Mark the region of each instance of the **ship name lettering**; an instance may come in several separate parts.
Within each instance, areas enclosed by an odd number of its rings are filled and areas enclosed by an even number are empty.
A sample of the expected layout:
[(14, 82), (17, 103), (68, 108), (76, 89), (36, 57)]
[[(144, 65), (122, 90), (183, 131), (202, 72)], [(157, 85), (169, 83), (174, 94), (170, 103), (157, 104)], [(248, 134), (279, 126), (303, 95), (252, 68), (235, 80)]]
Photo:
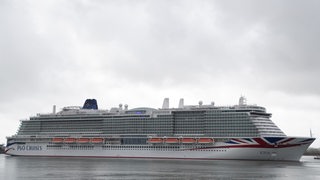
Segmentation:
[(32, 146), (26, 145), (28, 146), (22, 145), (18, 145), (17, 147), (17, 151), (41, 151), (42, 149), (42, 147), (40, 146)]

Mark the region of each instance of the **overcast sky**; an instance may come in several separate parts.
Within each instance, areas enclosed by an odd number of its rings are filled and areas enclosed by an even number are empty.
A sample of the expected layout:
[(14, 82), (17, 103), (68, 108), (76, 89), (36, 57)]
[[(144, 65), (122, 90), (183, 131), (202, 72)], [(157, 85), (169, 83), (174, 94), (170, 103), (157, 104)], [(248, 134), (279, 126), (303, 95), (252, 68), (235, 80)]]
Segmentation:
[[(177, 1), (172, 0), (148, 1), (130, 0), (126, 1), (86, 0), (54, 0), (39, 1), (0, 0), (0, 143), (5, 143), (5, 137), (16, 133), (20, 120), (39, 113), (52, 112), (52, 105), (56, 104), (58, 109), (71, 105), (82, 105), (86, 98), (97, 98), (99, 108), (106, 109), (128, 103), (129, 108), (145, 106), (160, 108), (164, 97), (170, 97), (170, 107), (177, 107), (179, 98), (183, 97), (186, 104), (197, 104), (200, 99), (206, 104), (214, 101), (216, 105), (232, 105), (238, 103), (239, 95), (246, 95), (249, 104), (256, 104), (266, 107), (268, 112), (273, 114), (272, 120), (289, 136), (308, 136), (311, 128), (315, 137), (320, 138), (320, 52), (319, 48), (320, 36), (320, 1), (299, 1), (289, 0), (259, 1), (231, 0), (225, 1), (199, 0), (189, 1), (185, 0)], [(320, 148), (320, 141), (318, 140), (311, 146)]]

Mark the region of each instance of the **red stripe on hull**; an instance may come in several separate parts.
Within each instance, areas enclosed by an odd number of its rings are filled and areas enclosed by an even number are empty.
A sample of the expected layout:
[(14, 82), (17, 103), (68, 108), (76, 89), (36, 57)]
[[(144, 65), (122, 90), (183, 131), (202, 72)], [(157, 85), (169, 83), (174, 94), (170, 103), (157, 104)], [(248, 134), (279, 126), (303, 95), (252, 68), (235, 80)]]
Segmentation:
[(280, 142), (280, 144), (284, 144), (296, 138), (290, 138), (282, 142)]

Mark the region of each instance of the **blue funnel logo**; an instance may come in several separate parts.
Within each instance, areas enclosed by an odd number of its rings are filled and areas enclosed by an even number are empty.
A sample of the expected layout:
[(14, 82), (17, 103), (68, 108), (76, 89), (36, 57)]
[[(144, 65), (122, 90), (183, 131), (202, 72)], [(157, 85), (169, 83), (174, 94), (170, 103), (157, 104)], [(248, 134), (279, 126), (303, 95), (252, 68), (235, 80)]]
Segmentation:
[(84, 104), (82, 109), (98, 109), (98, 107), (96, 99), (87, 99)]

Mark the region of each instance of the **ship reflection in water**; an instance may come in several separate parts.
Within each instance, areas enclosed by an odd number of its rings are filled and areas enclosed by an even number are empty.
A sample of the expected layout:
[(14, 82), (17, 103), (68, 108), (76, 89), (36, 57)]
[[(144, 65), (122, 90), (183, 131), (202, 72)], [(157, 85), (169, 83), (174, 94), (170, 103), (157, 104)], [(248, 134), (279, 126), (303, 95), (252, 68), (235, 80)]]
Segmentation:
[(303, 156), (300, 162), (253, 161), (217, 160), (210, 161), (194, 160), (161, 160), (139, 159), (110, 159), (88, 158), (59, 158), (19, 157), (0, 155), (0, 179), (8, 179), (12, 180), (19, 179), (25, 179), (29, 180), (38, 179), (125, 179), (291, 179), (302, 179), (306, 180), (311, 179), (320, 179), (320, 160), (314, 160), (312, 156)]

